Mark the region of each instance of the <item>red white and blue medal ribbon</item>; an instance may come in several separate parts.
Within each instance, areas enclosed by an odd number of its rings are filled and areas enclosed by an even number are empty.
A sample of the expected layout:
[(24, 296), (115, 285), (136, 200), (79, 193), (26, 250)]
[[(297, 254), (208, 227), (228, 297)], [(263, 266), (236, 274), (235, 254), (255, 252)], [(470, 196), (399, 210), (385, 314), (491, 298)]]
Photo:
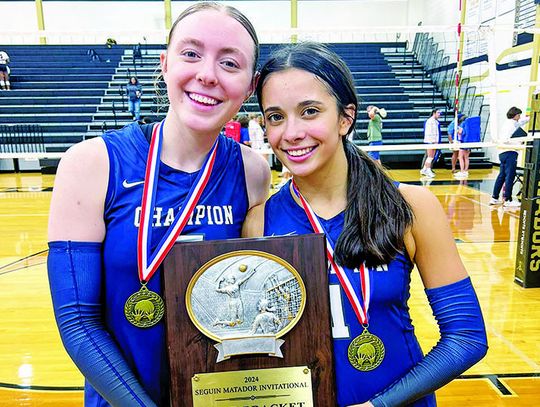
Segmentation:
[[(360, 323), (364, 326), (368, 326), (368, 313), (370, 298), (370, 276), (362, 263), (358, 269), (352, 270), (341, 266), (336, 263), (334, 259), (334, 244), (315, 213), (309, 204), (301, 194), (294, 180), (292, 183), (294, 193), (296, 194), (300, 201), (311, 225), (313, 229), (316, 233), (325, 233), (327, 245), (326, 250), (327, 257), (331, 267), (337, 276), (344, 291)], [(355, 287), (352, 283), (354, 275), (357, 270), (360, 277), (360, 293), (363, 300), (363, 304), (360, 303), (359, 296), (355, 289)]]
[(147, 283), (159, 267), (183, 230), (199, 200), (210, 178), (217, 153), (218, 138), (214, 143), (196, 179), (181, 206), (181, 210), (176, 216), (172, 224), (164, 235), (154, 251), (150, 255), (152, 238), (152, 220), (155, 207), (159, 174), (160, 158), (163, 139), (164, 120), (154, 127), (148, 155), (143, 193), (142, 198), (140, 224), (138, 232), (137, 258), (139, 278), (142, 284)]
[(209, 180), (215, 160), (217, 150), (218, 138), (215, 142), (184, 201), (179, 212), (155, 249), (151, 254), (152, 230), (152, 222), (156, 199), (163, 134), (164, 121), (154, 126), (147, 161), (141, 208), (141, 213), (137, 244), (137, 258), (138, 274), (141, 285), (141, 289), (130, 296), (126, 301), (124, 307), (124, 313), (128, 321), (135, 326), (141, 328), (149, 328), (158, 323), (164, 316), (164, 302), (160, 295), (148, 289), (146, 284), (158, 269), (187, 223)]
[[(317, 233), (325, 233), (327, 245), (326, 252), (330, 265), (340, 281), (340, 284), (348, 299), (355, 313), (357, 318), (363, 327), (363, 332), (352, 340), (348, 346), (347, 357), (352, 366), (358, 370), (364, 372), (376, 369), (383, 361), (385, 354), (385, 348), (383, 343), (380, 338), (368, 332), (369, 323), (368, 314), (371, 294), (370, 279), (369, 273), (362, 262), (359, 268), (354, 270), (338, 265), (334, 259), (334, 244), (326, 232), (319, 219), (309, 204), (301, 194), (293, 179), (292, 185), (293, 190), (299, 199), (313, 229)], [(363, 300), (363, 304), (360, 303), (359, 296), (352, 282), (357, 269), (360, 277), (360, 294)]]

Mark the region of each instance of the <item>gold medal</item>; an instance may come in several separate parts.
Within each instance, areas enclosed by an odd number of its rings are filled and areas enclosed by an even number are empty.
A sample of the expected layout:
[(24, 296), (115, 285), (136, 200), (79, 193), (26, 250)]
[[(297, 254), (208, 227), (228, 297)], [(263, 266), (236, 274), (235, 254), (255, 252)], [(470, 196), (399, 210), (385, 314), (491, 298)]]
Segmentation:
[(383, 361), (385, 354), (385, 350), (384, 345), (380, 338), (368, 332), (367, 328), (364, 328), (364, 331), (351, 342), (348, 348), (348, 358), (353, 367), (361, 371), (371, 371), (378, 367)]
[(135, 326), (141, 328), (148, 328), (158, 323), (163, 317), (165, 308), (163, 299), (155, 292), (149, 290), (144, 283), (140, 290), (129, 297), (125, 303), (124, 312), (128, 321)]

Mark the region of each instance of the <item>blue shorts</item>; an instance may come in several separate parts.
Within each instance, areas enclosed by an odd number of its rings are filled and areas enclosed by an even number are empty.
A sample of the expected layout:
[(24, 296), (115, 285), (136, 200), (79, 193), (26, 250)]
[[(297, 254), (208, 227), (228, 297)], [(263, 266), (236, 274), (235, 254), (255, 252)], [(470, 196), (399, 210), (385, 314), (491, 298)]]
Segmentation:
[[(460, 146), (459, 150), (465, 151), (469, 151), (473, 149), (469, 148), (461, 148)], [(459, 143), (462, 143), (466, 141), (460, 138), (458, 138)]]
[[(380, 158), (380, 152), (378, 151), (368, 151), (368, 155), (373, 159), (375, 160), (379, 160)], [(369, 143), (369, 146), (379, 146), (383, 145), (382, 139), (378, 141), (373, 141)]]

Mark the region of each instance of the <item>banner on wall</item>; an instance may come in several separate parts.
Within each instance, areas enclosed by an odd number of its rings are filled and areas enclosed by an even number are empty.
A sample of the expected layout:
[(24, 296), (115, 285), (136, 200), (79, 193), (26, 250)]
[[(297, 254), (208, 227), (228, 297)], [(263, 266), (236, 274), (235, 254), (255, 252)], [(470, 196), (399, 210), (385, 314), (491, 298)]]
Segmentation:
[(514, 10), (516, 6), (516, 0), (497, 0), (497, 14), (500, 15)]
[[(468, 25), (485, 24), (497, 17), (515, 10), (516, 4), (516, 0), (469, 0), (467, 3), (467, 19), (466, 24)], [(539, 0), (534, 0), (538, 2)]]
[(482, 0), (481, 2), (482, 18), (482, 22), (485, 22), (494, 19), (496, 15), (496, 0)]

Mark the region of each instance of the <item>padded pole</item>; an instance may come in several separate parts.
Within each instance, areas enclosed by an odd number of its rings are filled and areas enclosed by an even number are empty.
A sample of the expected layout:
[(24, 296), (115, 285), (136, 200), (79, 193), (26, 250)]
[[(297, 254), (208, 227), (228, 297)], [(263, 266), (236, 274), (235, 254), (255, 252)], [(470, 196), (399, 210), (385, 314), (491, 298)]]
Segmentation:
[[(297, 0), (291, 0), (291, 28), (294, 29), (298, 28), (298, 4)], [(291, 43), (296, 43), (298, 39), (297, 34), (293, 34), (292, 36), (291, 34)]]
[[(172, 25), (172, 19), (171, 4), (171, 0), (164, 0), (165, 20), (165, 27), (168, 32), (171, 29)], [(168, 43), (168, 39), (167, 37), (167, 41)]]
[[(536, 30), (533, 35), (533, 42), (531, 64), (530, 79), (531, 85), (529, 86), (527, 106), (527, 114), (531, 114), (533, 99), (536, 86), (531, 83), (538, 81), (538, 69), (540, 53), (540, 32), (537, 31), (540, 29), (540, 2), (537, 1), (535, 8), (536, 17), (535, 24), (535, 28)], [(529, 129), (531, 129), (534, 125), (533, 121), (528, 123)]]
[[(38, 30), (43, 31), (45, 30), (44, 17), (42, 2), (42, 0), (35, 0), (37, 19), (38, 26)], [(41, 36), (40, 39), (40, 44), (44, 45), (47, 43), (46, 38), (45, 36)]]

